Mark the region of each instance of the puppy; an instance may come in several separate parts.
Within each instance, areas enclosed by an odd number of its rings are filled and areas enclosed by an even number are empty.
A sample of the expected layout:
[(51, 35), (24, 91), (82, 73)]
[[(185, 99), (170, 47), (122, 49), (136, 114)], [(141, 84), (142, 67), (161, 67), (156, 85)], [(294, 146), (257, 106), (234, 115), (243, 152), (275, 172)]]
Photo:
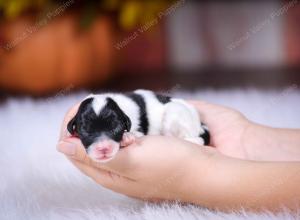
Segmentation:
[(183, 100), (157, 94), (151, 91), (145, 90), (137, 90), (133, 92), (124, 94), (111, 93), (95, 95), (90, 95), (83, 100), (74, 118), (68, 123), (67, 128), (71, 135), (79, 137), (89, 156), (94, 160), (98, 162), (106, 162), (112, 159), (121, 147), (125, 147), (133, 143), (136, 137), (140, 137), (144, 135), (162, 135), (178, 137), (197, 144), (201, 145), (209, 143), (209, 134), (207, 128), (201, 123), (198, 112), (194, 107)]

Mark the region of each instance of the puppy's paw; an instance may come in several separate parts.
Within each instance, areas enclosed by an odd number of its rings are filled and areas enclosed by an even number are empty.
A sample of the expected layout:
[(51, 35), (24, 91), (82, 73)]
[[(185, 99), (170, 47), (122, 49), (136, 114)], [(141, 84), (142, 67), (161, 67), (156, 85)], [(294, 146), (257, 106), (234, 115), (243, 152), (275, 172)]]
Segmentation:
[(122, 139), (120, 143), (120, 144), (122, 147), (126, 147), (132, 144), (136, 141), (136, 137), (133, 133), (127, 132), (126, 131), (123, 135)]

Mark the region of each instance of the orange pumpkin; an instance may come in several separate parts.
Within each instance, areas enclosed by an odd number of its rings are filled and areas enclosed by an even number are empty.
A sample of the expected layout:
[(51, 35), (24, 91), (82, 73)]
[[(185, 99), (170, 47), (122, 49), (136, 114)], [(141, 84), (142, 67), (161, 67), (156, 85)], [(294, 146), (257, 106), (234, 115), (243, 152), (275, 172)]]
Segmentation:
[(110, 20), (105, 17), (98, 17), (87, 30), (79, 29), (78, 14), (69, 14), (55, 18), (51, 21), (41, 20), (36, 24), (31, 16), (20, 17), (16, 20), (0, 24), (0, 34), (4, 40), (0, 53), (0, 88), (15, 92), (36, 95), (41, 95), (55, 92), (62, 89), (70, 87), (85, 87), (93, 85), (99, 85), (108, 79), (112, 70), (114, 57), (113, 38), (114, 34)]

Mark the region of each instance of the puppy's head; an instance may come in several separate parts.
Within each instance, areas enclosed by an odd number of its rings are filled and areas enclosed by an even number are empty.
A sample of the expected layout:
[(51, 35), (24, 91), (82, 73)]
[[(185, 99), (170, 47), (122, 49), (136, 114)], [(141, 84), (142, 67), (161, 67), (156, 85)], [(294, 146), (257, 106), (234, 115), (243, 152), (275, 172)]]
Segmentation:
[(70, 133), (79, 137), (87, 152), (92, 159), (99, 162), (106, 162), (110, 160), (115, 156), (119, 149), (122, 138), (125, 131), (130, 131), (131, 126), (131, 122), (127, 115), (123, 112), (115, 101), (108, 97), (97, 96), (93, 97), (89, 97), (82, 102), (75, 117), (68, 123), (67, 128)]

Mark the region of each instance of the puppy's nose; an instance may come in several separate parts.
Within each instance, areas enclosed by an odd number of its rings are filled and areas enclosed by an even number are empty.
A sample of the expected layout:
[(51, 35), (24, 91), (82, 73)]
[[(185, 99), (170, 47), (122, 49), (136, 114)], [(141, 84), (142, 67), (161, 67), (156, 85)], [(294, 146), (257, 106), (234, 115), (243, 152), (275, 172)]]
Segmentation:
[(108, 154), (112, 153), (113, 150), (111, 146), (107, 147), (101, 148), (96, 148), (96, 151), (100, 153), (106, 155), (104, 154)]
[(108, 141), (104, 141), (100, 143), (96, 146), (95, 150), (98, 152), (96, 153), (105, 154), (103, 155), (108, 154), (112, 153), (113, 149), (113, 148), (112, 144)]

